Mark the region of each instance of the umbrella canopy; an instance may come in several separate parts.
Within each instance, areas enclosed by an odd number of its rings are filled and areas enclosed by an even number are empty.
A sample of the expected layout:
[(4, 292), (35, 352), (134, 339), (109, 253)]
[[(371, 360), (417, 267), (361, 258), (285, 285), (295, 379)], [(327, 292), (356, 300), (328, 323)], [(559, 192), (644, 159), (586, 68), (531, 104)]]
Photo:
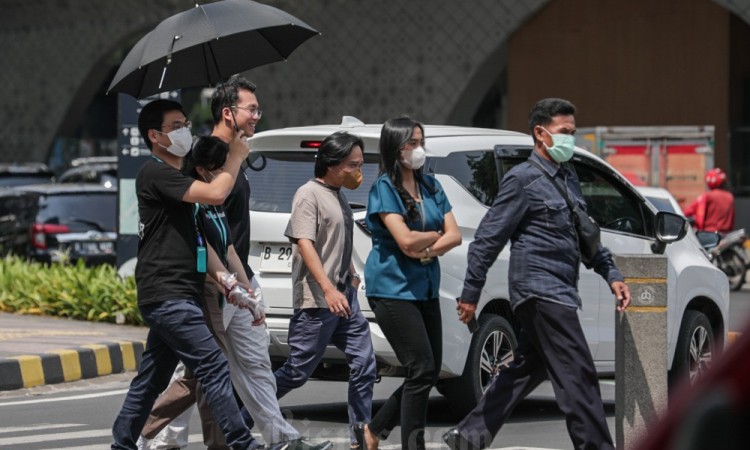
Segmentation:
[(223, 0), (218, 2), (202, 5), (167, 18), (138, 42), (126, 56), (109, 87), (108, 91), (126, 93), (139, 98), (174, 89), (198, 86), (212, 86), (240, 72), (269, 63), (284, 60), (302, 43), (319, 32), (295, 17), (276, 8), (249, 0)]

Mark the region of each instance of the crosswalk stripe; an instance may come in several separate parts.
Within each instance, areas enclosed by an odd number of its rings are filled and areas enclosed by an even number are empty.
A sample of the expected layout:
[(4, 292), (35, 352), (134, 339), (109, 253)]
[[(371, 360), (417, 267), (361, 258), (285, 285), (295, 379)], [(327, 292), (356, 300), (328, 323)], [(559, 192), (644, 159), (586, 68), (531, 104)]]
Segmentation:
[[(79, 445), (71, 447), (56, 447), (42, 450), (102, 450), (102, 444), (92, 444), (94, 445), (81, 446)], [(188, 443), (202, 443), (203, 439), (202, 434), (190, 434), (188, 438)]]
[(37, 424), (32, 426), (16, 427), (0, 427), (0, 434), (7, 433), (12, 433), (31, 432), (41, 430), (47, 430), (63, 428), (69, 428), (76, 427), (85, 426), (85, 424)]
[[(111, 440), (111, 429), (94, 430), (47, 434), (42, 434), (4, 438), (0, 438), (0, 447), (14, 445), (81, 439), (102, 438), (106, 437), (110, 439), (106, 444), (77, 445), (70, 447), (63, 447), (57, 446), (41, 450), (100, 450), (103, 445), (107, 446)], [(38, 424), (33, 426), (23, 427), (10, 427), (0, 428), (0, 433), (27, 432), (84, 426), (84, 424)], [(527, 447), (516, 446), (512, 447), (495, 448), (487, 450), (556, 450), (547, 448)], [(336, 437), (328, 439), (334, 444), (341, 444), (336, 447), (348, 448), (349, 439)], [(188, 443), (203, 443), (203, 436), (199, 433), (188, 435)], [(429, 449), (446, 448), (445, 444), (436, 442), (426, 442), (425, 447)], [(401, 449), (400, 445), (380, 445), (380, 450), (394, 450)], [(320, 440), (326, 439), (321, 436)]]
[(0, 407), (34, 404), (45, 403), (50, 403), (66, 401), (73, 401), (83, 399), (99, 398), (102, 397), (120, 395), (128, 392), (128, 389), (121, 389), (112, 391), (100, 392), (92, 394), (86, 394), (63, 397), (41, 398), (28, 400), (14, 401), (0, 403)]
[(54, 441), (69, 439), (75, 439), (94, 438), (110, 436), (112, 435), (111, 429), (104, 429), (102, 430), (93, 430), (72, 432), (49, 434), (42, 434), (4, 438), (0, 438), (0, 447), (14, 445)]

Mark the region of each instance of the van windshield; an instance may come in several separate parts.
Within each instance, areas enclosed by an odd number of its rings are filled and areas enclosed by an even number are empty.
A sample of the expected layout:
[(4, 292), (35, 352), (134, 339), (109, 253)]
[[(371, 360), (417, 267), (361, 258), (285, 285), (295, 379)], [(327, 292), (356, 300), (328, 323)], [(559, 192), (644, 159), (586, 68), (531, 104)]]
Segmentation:
[[(299, 187), (314, 177), (315, 152), (269, 152), (253, 151), (251, 155), (254, 159), (251, 168), (246, 170), (247, 175), (251, 189), (250, 206), (251, 211), (290, 213), (293, 196)], [(357, 190), (341, 189), (354, 211), (366, 209), (369, 189), (378, 176), (379, 155), (371, 154), (365, 154), (365, 162), (362, 170), (363, 174), (363, 183)]]

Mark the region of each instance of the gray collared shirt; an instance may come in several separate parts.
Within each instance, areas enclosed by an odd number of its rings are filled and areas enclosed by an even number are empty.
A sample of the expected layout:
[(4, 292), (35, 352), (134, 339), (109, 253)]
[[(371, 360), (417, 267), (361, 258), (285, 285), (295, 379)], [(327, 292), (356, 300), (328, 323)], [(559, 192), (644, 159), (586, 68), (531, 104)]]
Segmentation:
[[(510, 170), (502, 181), (499, 194), (479, 225), (468, 251), (468, 264), (461, 299), (471, 303), (478, 303), (488, 270), (509, 240), (511, 244), (509, 279), (510, 301), (513, 309), (531, 297), (580, 308), (582, 304), (576, 287), (579, 276), (580, 257), (573, 219), (566, 202), (544, 174), (535, 166), (528, 162), (523, 162)], [(586, 206), (575, 171), (565, 165), (558, 165), (541, 157), (535, 150), (530, 158), (538, 163), (566, 190), (572, 202), (576, 202), (585, 210)], [(615, 281), (623, 281), (623, 277), (614, 265), (610, 251), (601, 245), (592, 263), (592, 268), (610, 284)]]

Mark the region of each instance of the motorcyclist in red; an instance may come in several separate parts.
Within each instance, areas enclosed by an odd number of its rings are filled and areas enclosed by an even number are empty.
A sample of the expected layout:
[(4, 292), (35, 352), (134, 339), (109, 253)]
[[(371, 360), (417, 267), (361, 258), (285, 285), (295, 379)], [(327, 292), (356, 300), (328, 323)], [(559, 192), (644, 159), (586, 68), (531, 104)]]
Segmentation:
[(705, 178), (709, 191), (702, 194), (689, 206), (684, 211), (685, 217), (693, 217), (695, 229), (705, 231), (714, 231), (726, 233), (732, 230), (734, 226), (735, 211), (734, 206), (734, 198), (731, 192), (726, 189), (726, 182), (727, 178), (726, 173), (719, 168), (714, 168), (707, 172)]

